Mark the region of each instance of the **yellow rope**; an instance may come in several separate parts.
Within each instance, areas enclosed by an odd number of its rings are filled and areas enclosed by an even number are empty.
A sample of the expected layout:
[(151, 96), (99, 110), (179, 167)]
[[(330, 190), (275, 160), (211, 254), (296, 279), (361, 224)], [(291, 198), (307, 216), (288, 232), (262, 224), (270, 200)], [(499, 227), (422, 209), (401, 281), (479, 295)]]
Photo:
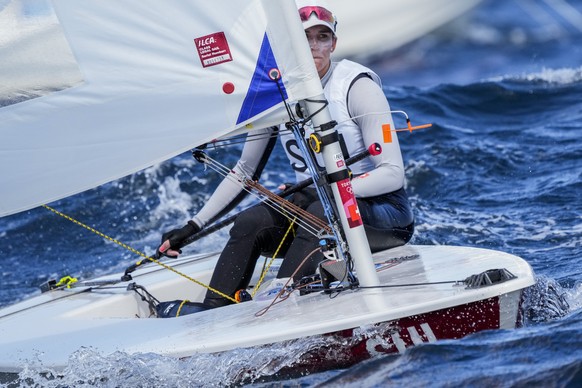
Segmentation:
[(289, 233), (293, 230), (293, 226), (296, 220), (296, 216), (291, 222), (288, 229), (287, 230), (275, 252), (272, 257), (270, 261), (261, 274), (260, 278), (257, 283), (250, 297), (254, 297), (258, 291), (258, 290), (268, 271), (277, 256), (278, 253), (282, 247), (284, 242), (286, 239)]
[(182, 273), (152, 257), (149, 257), (145, 254), (117, 240), (102, 233), (91, 227), (76, 220), (71, 217), (60, 212), (46, 205), (42, 205), (43, 207), (56, 214), (88, 230), (120, 246), (140, 256), (165, 268), (199, 285), (208, 289), (224, 298), (236, 303), (238, 303), (235, 299), (205, 284)]
[(183, 300), (179, 306), (179, 307), (176, 313), (176, 317), (179, 317), (180, 315), (180, 311), (181, 313), (182, 308), (184, 305), (185, 304), (189, 302), (189, 300)]

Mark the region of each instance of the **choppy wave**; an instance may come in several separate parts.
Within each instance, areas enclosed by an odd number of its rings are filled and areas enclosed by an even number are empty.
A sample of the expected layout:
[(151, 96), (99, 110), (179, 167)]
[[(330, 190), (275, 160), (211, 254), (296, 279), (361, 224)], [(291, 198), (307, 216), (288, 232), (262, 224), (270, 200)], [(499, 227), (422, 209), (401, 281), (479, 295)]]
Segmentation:
[(531, 82), (535, 83), (539, 82), (543, 82), (551, 84), (565, 85), (578, 83), (582, 81), (582, 67), (577, 68), (561, 68), (557, 69), (551, 68), (544, 68), (541, 72), (518, 75), (509, 75), (489, 78), (489, 80), (493, 82), (500, 82), (506, 80), (510, 80)]
[(57, 371), (46, 368), (38, 361), (29, 361), (21, 373), (5, 376), (30, 385), (37, 385), (45, 387), (84, 386), (114, 387), (121, 386), (139, 386), (150, 387), (233, 386), (278, 381), (291, 377), (296, 378), (307, 374), (315, 368), (322, 369), (312, 363), (317, 360), (327, 359), (335, 365), (340, 365), (346, 356), (342, 354), (341, 347), (350, 346), (364, 338), (380, 338), (386, 327), (369, 326), (357, 329), (354, 338), (327, 336), (315, 336), (268, 345), (211, 354), (200, 354), (182, 359), (171, 358), (156, 354), (128, 354), (120, 351), (109, 355), (103, 355), (90, 348), (81, 349), (70, 356), (65, 369)]

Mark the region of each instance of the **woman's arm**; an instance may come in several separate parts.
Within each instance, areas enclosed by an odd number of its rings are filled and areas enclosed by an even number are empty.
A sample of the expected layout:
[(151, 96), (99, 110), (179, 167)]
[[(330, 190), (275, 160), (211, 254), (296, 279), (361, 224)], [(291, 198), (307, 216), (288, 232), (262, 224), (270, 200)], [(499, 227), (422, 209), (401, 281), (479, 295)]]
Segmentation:
[(395, 129), (389, 104), (381, 88), (371, 79), (367, 77), (362, 77), (353, 84), (349, 92), (348, 101), (348, 110), (352, 117), (361, 116), (354, 119), (362, 131), (363, 140), (366, 147), (374, 143), (382, 144), (382, 153), (377, 156), (369, 156), (374, 165), (374, 169), (352, 180), (353, 191), (357, 197), (366, 197), (375, 196), (391, 192), (402, 188), (404, 184), (404, 171), (403, 160), (398, 140), (396, 133), (392, 133), (392, 143), (383, 143), (382, 124), (390, 124), (391, 129)]

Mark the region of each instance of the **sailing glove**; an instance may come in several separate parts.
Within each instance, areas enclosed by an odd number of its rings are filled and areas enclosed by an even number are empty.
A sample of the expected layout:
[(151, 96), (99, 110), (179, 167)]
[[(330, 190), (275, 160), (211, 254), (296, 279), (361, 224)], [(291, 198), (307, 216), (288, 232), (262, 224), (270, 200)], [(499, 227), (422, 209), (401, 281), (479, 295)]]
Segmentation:
[(161, 244), (159, 248), (158, 247), (158, 252), (162, 255), (170, 257), (176, 257), (183, 252), (179, 249), (186, 239), (187, 239), (200, 231), (201, 229), (196, 223), (191, 220), (183, 227), (179, 229), (174, 229), (162, 235)]

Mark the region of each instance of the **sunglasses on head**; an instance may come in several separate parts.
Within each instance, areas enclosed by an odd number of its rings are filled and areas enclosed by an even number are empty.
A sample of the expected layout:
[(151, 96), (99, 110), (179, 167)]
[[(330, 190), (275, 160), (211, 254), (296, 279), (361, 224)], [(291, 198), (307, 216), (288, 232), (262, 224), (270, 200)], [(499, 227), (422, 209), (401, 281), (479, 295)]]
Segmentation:
[(333, 24), (335, 23), (335, 19), (333, 15), (330, 11), (325, 8), (318, 6), (306, 6), (299, 9), (299, 13), (300, 17), (303, 22), (307, 21), (314, 12), (319, 20)]

